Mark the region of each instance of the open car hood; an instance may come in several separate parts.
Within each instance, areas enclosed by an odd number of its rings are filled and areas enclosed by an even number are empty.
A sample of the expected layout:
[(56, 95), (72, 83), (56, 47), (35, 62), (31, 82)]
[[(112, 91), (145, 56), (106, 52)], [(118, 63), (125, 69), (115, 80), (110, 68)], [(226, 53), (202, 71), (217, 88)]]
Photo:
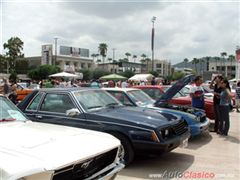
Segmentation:
[(155, 105), (156, 105), (160, 104), (165, 103), (171, 99), (185, 86), (191, 82), (192, 82), (195, 77), (195, 75), (191, 75), (193, 74), (189, 75), (188, 75), (184, 77), (178, 81), (167, 90), (155, 103)]

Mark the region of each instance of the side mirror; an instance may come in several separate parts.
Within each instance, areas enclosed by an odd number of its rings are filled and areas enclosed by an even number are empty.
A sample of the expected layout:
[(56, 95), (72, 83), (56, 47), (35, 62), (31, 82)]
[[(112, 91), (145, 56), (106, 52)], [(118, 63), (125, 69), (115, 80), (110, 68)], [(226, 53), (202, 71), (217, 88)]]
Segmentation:
[(80, 114), (80, 111), (76, 108), (72, 108), (74, 109), (70, 109), (66, 111), (66, 116), (70, 116), (71, 117), (76, 116)]

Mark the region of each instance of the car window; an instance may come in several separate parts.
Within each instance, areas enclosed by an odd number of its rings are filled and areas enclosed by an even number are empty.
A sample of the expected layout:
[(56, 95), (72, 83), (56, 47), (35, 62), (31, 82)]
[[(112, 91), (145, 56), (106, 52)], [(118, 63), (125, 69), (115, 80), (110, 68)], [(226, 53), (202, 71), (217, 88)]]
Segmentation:
[(145, 105), (154, 103), (154, 100), (147, 94), (141, 90), (132, 90), (127, 92), (129, 97), (139, 106), (143, 106)]
[(127, 106), (133, 106), (133, 104), (132, 103), (124, 93), (124, 92), (111, 91), (107, 91), (112, 95), (119, 101), (123, 104)]
[(155, 99), (155, 100), (160, 98), (163, 94), (160, 90), (156, 89), (142, 89), (144, 92), (148, 94), (151, 98)]
[(35, 97), (29, 105), (28, 104), (27, 110), (37, 110), (38, 106), (40, 103), (41, 98), (43, 95), (43, 94), (41, 91), (38, 95), (37, 93), (37, 97), (36, 95)]
[(70, 109), (75, 108), (75, 107), (71, 99), (68, 94), (54, 94), (50, 93), (45, 96), (45, 97), (40, 108), (41, 111), (55, 112), (62, 113), (66, 113), (66, 111)]
[(15, 121), (26, 121), (27, 119), (22, 113), (22, 112), (18, 110), (14, 104), (5, 98), (1, 97), (0, 98), (0, 122)]
[(81, 105), (85, 111), (94, 111), (99, 109), (100, 108), (105, 108), (109, 106), (110, 105), (122, 105), (117, 99), (112, 96), (107, 92), (102, 90), (90, 90), (86, 91), (78, 91), (74, 92), (74, 94), (76, 98)]

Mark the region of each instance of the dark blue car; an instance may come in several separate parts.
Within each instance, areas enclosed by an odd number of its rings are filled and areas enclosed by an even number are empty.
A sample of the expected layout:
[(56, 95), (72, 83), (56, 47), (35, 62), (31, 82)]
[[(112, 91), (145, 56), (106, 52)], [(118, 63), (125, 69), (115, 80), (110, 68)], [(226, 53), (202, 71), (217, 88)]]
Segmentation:
[(18, 106), (31, 120), (40, 122), (57, 124), (69, 126), (85, 128), (109, 133), (120, 139), (122, 144), (122, 148), (125, 164), (129, 164), (133, 159), (136, 152), (163, 152), (170, 151), (186, 141), (189, 137), (189, 129), (185, 121), (175, 115), (165, 117), (155, 111), (149, 109), (137, 107), (128, 107), (124, 106), (106, 91), (100, 89), (82, 88), (74, 88), (70, 89), (65, 88), (61, 89), (47, 89), (35, 90), (24, 99)]

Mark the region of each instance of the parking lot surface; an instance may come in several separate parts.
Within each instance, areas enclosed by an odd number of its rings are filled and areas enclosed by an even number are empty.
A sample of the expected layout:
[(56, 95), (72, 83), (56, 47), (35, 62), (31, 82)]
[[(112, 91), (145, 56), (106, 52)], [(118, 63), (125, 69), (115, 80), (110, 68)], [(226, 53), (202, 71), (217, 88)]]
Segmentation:
[(140, 156), (136, 157), (133, 163), (120, 172), (116, 178), (118, 180), (152, 179), (216, 179), (239, 180), (240, 178), (240, 113), (232, 112), (230, 114), (230, 130), (228, 136), (221, 136), (213, 132), (207, 133), (189, 140), (188, 147), (184, 148), (178, 148), (169, 153), (164, 154), (157, 156)]

